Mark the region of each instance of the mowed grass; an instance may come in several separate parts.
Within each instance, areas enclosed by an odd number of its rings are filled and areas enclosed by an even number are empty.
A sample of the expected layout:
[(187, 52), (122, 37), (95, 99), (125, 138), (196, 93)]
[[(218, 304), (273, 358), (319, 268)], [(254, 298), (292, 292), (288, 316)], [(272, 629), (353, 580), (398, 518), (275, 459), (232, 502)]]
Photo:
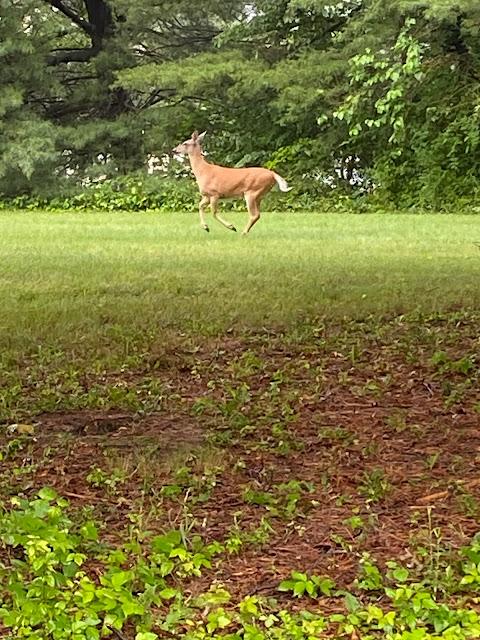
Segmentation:
[[(480, 240), (480, 216), (426, 215), (265, 214), (247, 238), (231, 232), (210, 220), (210, 235), (200, 229), (196, 214), (176, 213), (166, 214), (0, 212), (0, 350), (26, 354), (41, 344), (61, 349), (120, 344), (146, 331), (161, 336), (169, 330), (198, 334), (269, 328), (291, 328), (318, 318), (362, 318), (370, 314), (384, 316), (415, 311), (428, 313), (456, 308), (477, 309), (480, 302), (480, 250), (475, 243)], [(246, 220), (246, 213), (224, 214), (241, 230)]]

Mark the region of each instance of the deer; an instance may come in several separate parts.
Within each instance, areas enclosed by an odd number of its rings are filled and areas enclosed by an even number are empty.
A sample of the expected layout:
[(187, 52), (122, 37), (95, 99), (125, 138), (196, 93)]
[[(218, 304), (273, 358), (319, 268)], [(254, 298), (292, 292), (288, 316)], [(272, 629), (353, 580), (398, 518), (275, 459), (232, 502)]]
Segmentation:
[(173, 152), (182, 155), (187, 155), (201, 195), (199, 207), (200, 225), (206, 232), (211, 231), (205, 220), (205, 209), (209, 204), (214, 218), (229, 230), (237, 231), (234, 225), (223, 219), (218, 212), (218, 201), (225, 198), (244, 197), (246, 202), (249, 215), (249, 219), (242, 235), (247, 235), (251, 229), (260, 218), (260, 200), (277, 184), (282, 192), (287, 192), (291, 190), (284, 178), (273, 171), (260, 167), (233, 168), (214, 164), (207, 162), (202, 152), (202, 145), (206, 132), (200, 134), (194, 130), (190, 139), (186, 140), (173, 149)]

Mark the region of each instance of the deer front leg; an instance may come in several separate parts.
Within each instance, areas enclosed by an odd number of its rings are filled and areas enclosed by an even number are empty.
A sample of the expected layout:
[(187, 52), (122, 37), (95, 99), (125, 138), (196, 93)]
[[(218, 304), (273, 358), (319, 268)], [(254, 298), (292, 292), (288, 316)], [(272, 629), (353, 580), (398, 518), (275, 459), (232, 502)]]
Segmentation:
[(260, 213), (259, 206), (260, 196), (256, 194), (250, 193), (245, 194), (245, 198), (249, 214), (249, 220), (243, 232), (243, 236), (247, 234), (260, 217)]
[(205, 221), (205, 208), (208, 204), (210, 201), (210, 197), (203, 195), (199, 205), (199, 209), (200, 223), (202, 227), (205, 231), (209, 232), (209, 228)]
[(218, 214), (218, 199), (220, 199), (216, 196), (212, 196), (210, 199), (210, 204), (213, 216), (217, 220), (223, 225), (227, 228), (233, 231), (236, 231), (236, 228), (230, 223), (221, 218)]

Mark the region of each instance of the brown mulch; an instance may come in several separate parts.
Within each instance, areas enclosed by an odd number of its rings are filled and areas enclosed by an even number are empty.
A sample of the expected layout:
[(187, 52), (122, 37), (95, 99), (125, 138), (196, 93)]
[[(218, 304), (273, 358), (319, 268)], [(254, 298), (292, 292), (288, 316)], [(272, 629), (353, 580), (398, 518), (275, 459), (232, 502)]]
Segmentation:
[[(188, 503), (198, 530), (208, 541), (225, 538), (237, 518), (243, 530), (255, 528), (267, 512), (264, 506), (244, 503), (243, 488), (274, 493), (279, 484), (295, 480), (313, 483), (313, 493), (304, 493), (293, 518), (272, 517), (273, 534), (263, 547), (252, 546), (228, 558), (189, 585), (193, 593), (209, 587), (214, 579), (235, 595), (275, 593), (277, 584), (294, 569), (333, 576), (338, 586), (348, 588), (357, 573), (360, 555), (368, 551), (381, 564), (390, 558), (413, 565), (419, 561), (415, 550), (422, 547), (427, 555), (436, 553), (436, 547), (458, 549), (477, 533), (480, 499), (480, 392), (477, 384), (465, 385), (466, 377), (459, 372), (438, 373), (429, 360), (437, 345), (419, 341), (412, 353), (398, 335), (395, 342), (374, 335), (366, 337), (357, 356), (343, 348), (331, 349), (327, 342), (289, 345), (281, 337), (215, 340), (173, 360), (170, 367), (156, 371), (172, 391), (172, 398), (164, 412), (142, 417), (116, 412), (86, 411), (40, 415), (34, 418), (34, 432), (27, 446), (4, 461), (0, 478), (2, 494), (31, 493), (47, 484), (69, 498), (73, 507), (95, 505), (95, 514), (106, 523), (105, 537), (115, 543), (124, 535), (130, 512), (149, 506), (148, 528), (154, 531), (166, 530), (182, 521), (185, 505), (176, 499), (162, 501), (159, 490), (167, 483), (175, 483), (174, 470), (185, 464), (201, 476), (206, 468), (220, 467), (206, 502)], [(94, 467), (123, 470), (124, 478), (113, 493), (86, 480)], [(453, 358), (478, 351), (478, 340), (473, 331), (461, 333), (446, 346)], [(220, 409), (231, 397), (230, 390), (248, 384), (249, 399), (229, 413)], [(380, 468), (388, 485), (384, 495), (362, 495), (362, 490)], [(234, 411), (254, 428), (236, 431), (231, 422)], [(445, 382), (464, 391), (457, 401), (448, 401)], [(359, 514), (366, 526), (354, 532), (347, 519)], [(32, 472), (14, 476), (12, 469), (33, 464)], [(217, 403), (198, 412), (199, 398)], [(247, 368), (252, 353), (261, 364)], [(281, 426), (282, 436), (272, 434), (273, 425)], [(281, 438), (286, 440), (285, 448), (278, 447)]]

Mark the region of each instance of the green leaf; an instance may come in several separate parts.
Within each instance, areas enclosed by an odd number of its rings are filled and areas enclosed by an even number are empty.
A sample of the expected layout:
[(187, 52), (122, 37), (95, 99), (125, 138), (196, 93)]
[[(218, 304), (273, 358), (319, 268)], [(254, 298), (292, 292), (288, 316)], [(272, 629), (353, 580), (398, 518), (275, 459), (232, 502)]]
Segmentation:
[(287, 580), (283, 581), (279, 584), (278, 589), (280, 591), (290, 591), (294, 588), (295, 584), (295, 581), (291, 580)]
[(360, 601), (352, 594), (348, 592), (347, 591), (344, 595), (345, 603), (346, 607), (349, 612), (353, 613), (358, 610), (361, 606)]
[(327, 596), (330, 596), (332, 588), (335, 586), (335, 582), (332, 579), (328, 578), (323, 578), (318, 581), (318, 585), (322, 593)]
[(393, 577), (399, 582), (404, 582), (408, 579), (409, 573), (408, 569), (401, 567), (399, 567), (393, 570)]
[(306, 573), (301, 573), (296, 571), (292, 571), (291, 574), (292, 578), (296, 581), (301, 581), (306, 582), (308, 578)]
[(80, 534), (84, 539), (92, 541), (98, 541), (98, 530), (93, 522), (88, 522), (80, 528)]
[(133, 601), (126, 602), (122, 604), (122, 610), (125, 616), (128, 617), (134, 615), (145, 615), (145, 607), (138, 602), (131, 600)]
[(110, 580), (113, 587), (119, 589), (128, 582), (132, 579), (132, 573), (129, 571), (116, 571), (112, 576)]
[(57, 492), (53, 489), (48, 487), (44, 487), (39, 491), (37, 495), (43, 500), (51, 501), (55, 500), (58, 496)]
[(173, 548), (179, 546), (182, 541), (182, 537), (180, 531), (173, 530), (168, 533), (162, 536), (156, 536), (152, 541), (152, 549), (157, 552), (162, 552), (166, 554), (169, 554)]
[(305, 582), (296, 582), (294, 586), (293, 592), (295, 596), (299, 597), (303, 596), (304, 592), (305, 592), (306, 586)]

